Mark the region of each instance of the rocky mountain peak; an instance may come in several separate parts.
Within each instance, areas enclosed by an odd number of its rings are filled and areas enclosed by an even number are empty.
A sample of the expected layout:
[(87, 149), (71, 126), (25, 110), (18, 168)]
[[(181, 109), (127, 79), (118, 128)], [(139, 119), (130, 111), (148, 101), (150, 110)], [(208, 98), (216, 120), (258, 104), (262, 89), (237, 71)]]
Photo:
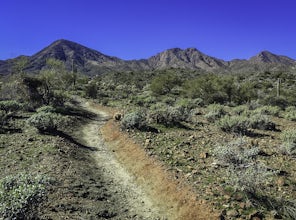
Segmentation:
[(263, 51), (250, 58), (249, 61), (252, 63), (263, 63), (278, 64), (291, 65), (295, 64), (295, 61), (292, 59), (286, 56), (277, 55), (272, 53), (268, 51)]

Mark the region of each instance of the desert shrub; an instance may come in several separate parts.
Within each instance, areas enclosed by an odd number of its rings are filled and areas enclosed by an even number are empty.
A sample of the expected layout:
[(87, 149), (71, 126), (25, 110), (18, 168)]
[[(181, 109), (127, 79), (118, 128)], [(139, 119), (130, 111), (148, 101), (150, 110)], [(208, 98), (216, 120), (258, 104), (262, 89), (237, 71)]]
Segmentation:
[(289, 104), (286, 98), (282, 96), (276, 97), (278, 96), (269, 96), (265, 97), (262, 101), (262, 103), (265, 105), (277, 106), (281, 108), (281, 109), (285, 109)]
[(247, 117), (241, 116), (229, 116), (227, 115), (222, 118), (216, 123), (217, 125), (222, 131), (227, 132), (231, 132), (239, 134), (246, 134), (248, 130), (249, 126), (249, 120)]
[(281, 139), (283, 143), (281, 144), (280, 149), (279, 149), (281, 153), (288, 155), (295, 155), (296, 153), (296, 130), (294, 129), (289, 130), (283, 131), (281, 135), (280, 134), (280, 139)]
[(213, 122), (222, 117), (226, 114), (225, 107), (223, 105), (217, 104), (212, 104), (207, 107), (207, 115), (206, 113), (205, 117), (209, 122)]
[(226, 182), (231, 186), (233, 187), (235, 191), (238, 191), (246, 193), (246, 195), (252, 197), (253, 195), (260, 194), (265, 191), (265, 186), (269, 183), (270, 179), (274, 174), (274, 173), (268, 170), (267, 167), (260, 163), (254, 163), (247, 166), (240, 166), (242, 167), (230, 166), (228, 167), (227, 174), (228, 178)]
[(154, 123), (161, 124), (169, 127), (170, 126), (179, 126), (181, 122), (186, 120), (188, 117), (189, 113), (185, 108), (181, 107), (174, 107), (161, 104), (157, 104), (157, 105), (152, 106), (151, 110), (148, 113), (147, 117), (149, 122)]
[(193, 99), (186, 99), (185, 98), (177, 100), (176, 105), (176, 106), (188, 109), (189, 110), (191, 110), (195, 108), (200, 107), (203, 105), (203, 100), (199, 98)]
[(232, 107), (232, 112), (236, 115), (241, 115), (246, 114), (249, 110), (248, 106), (246, 105), (240, 105), (238, 106), (237, 106), (233, 108)]
[(6, 114), (11, 113), (18, 111), (22, 109), (22, 104), (16, 101), (12, 100), (9, 100), (5, 101), (0, 101), (0, 110), (2, 110), (6, 112)]
[(59, 114), (48, 112), (40, 112), (35, 114), (34, 114), (27, 120), (30, 125), (33, 126), (38, 129), (38, 131), (42, 133), (47, 132), (52, 133), (56, 132), (59, 126), (61, 126), (64, 121), (62, 116)]
[(156, 76), (152, 80), (150, 85), (150, 89), (154, 95), (164, 95), (170, 93), (173, 88), (178, 85), (181, 85), (181, 81), (179, 77), (176, 74), (172, 73), (167, 73)]
[(284, 219), (291, 220), (296, 219), (296, 201), (294, 200), (287, 200), (280, 198), (276, 205), (273, 204), (278, 212), (283, 218)]
[(267, 115), (259, 114), (252, 114), (249, 119), (249, 126), (254, 129), (267, 130), (275, 130), (276, 128), (275, 122), (274, 124)]
[(98, 91), (98, 87), (96, 83), (93, 81), (89, 81), (87, 85), (85, 85), (84, 92), (86, 97), (93, 98), (97, 98)]
[(285, 142), (281, 144), (280, 148), (280, 152), (285, 155), (296, 155), (296, 143), (292, 142)]
[(295, 121), (296, 121), (296, 108), (295, 106), (291, 106), (287, 108), (286, 107), (284, 114), (283, 112), (283, 117), (288, 120)]
[(135, 112), (126, 113), (121, 121), (121, 127), (124, 129), (137, 129), (141, 130), (145, 128), (146, 126), (146, 124), (145, 113), (141, 111), (133, 111)]
[(248, 101), (247, 105), (249, 109), (250, 110), (254, 110), (260, 107), (262, 105), (258, 102), (260, 101), (255, 101), (253, 100), (249, 102)]
[(0, 110), (0, 128), (7, 123), (7, 115), (4, 111)]
[(278, 117), (280, 113), (281, 109), (277, 106), (263, 106), (261, 107), (256, 109), (255, 112), (260, 114), (269, 115), (276, 116)]
[(280, 138), (283, 142), (291, 142), (296, 143), (296, 129), (289, 129), (291, 130), (286, 130), (281, 133)]
[(268, 179), (273, 173), (269, 171), (264, 165), (255, 161), (256, 157), (260, 151), (259, 147), (252, 146), (251, 148), (248, 147), (248, 143), (243, 139), (239, 139), (224, 145), (220, 145), (214, 149), (213, 154), (218, 164), (223, 166), (227, 166), (227, 176), (226, 183), (232, 187), (236, 191), (244, 192), (247, 196), (249, 195), (253, 195), (259, 191), (263, 190), (267, 183)]
[(35, 111), (38, 113), (43, 112), (52, 113), (56, 112), (56, 108), (55, 108), (51, 106), (43, 106), (39, 108)]
[(252, 162), (255, 157), (259, 154), (260, 150), (258, 147), (253, 147), (249, 148), (247, 147), (248, 143), (243, 139), (238, 139), (236, 140), (228, 143), (224, 145), (219, 145), (213, 150), (213, 154), (216, 160), (219, 164), (227, 166), (234, 165), (236, 166), (247, 165)]
[(58, 107), (63, 107), (65, 103), (65, 102), (69, 101), (69, 97), (68, 96), (65, 92), (61, 91), (54, 91), (49, 103), (50, 104), (53, 106)]
[(48, 178), (40, 175), (33, 175), (22, 173), (8, 176), (0, 180), (0, 215), (5, 219), (35, 219), (37, 214), (37, 209), (40, 204), (46, 197), (46, 189), (49, 183)]

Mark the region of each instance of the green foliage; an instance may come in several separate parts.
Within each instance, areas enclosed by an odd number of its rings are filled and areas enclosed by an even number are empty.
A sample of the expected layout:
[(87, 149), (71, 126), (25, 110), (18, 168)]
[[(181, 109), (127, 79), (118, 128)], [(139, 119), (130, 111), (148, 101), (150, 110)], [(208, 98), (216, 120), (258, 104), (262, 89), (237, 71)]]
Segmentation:
[(243, 139), (237, 139), (236, 141), (230, 142), (225, 145), (220, 145), (215, 148), (213, 152), (214, 156), (217, 161), (217, 163), (226, 166), (234, 165), (237, 166), (246, 165), (252, 162), (255, 157), (259, 154), (260, 150), (258, 147), (247, 148), (247, 142)]
[(277, 97), (276, 95), (267, 95), (263, 98), (262, 103), (265, 105), (277, 106), (281, 108), (281, 109), (285, 109), (289, 104), (289, 103), (286, 98), (287, 97), (281, 96)]
[(168, 106), (164, 104), (159, 103), (153, 106), (152, 106), (147, 116), (149, 122), (154, 123), (161, 124), (168, 127), (175, 126), (180, 126), (181, 122), (186, 120), (188, 118), (189, 114), (188, 110), (183, 107), (178, 107)]
[(16, 112), (22, 109), (23, 105), (20, 103), (16, 101), (12, 100), (7, 100), (9, 101), (0, 101), (0, 110), (4, 111), (7, 113), (5, 114), (12, 113)]
[(290, 130), (286, 130), (281, 133), (280, 138), (283, 142), (291, 142), (296, 143), (296, 129), (288, 129)]
[(32, 175), (24, 173), (20, 173), (20, 174), (8, 176), (0, 180), (0, 216), (6, 219), (35, 219), (37, 216), (37, 209), (40, 204), (46, 197), (46, 189), (49, 183), (48, 179), (46, 177), (39, 175)]
[(45, 132), (54, 133), (57, 131), (58, 127), (62, 125), (64, 121), (62, 116), (59, 114), (54, 113), (50, 112), (45, 112), (41, 111), (41, 112), (34, 114), (27, 120), (30, 125), (33, 126), (38, 129), (39, 132), (43, 133)]
[(288, 120), (295, 121), (296, 121), (296, 108), (293, 106), (289, 106), (291, 107), (286, 108), (285, 112), (283, 113), (283, 117)]
[(156, 95), (164, 95), (170, 93), (173, 88), (177, 85), (181, 85), (181, 81), (179, 77), (175, 74), (171, 73), (166, 73), (157, 76), (153, 78), (150, 87), (151, 91)]
[(213, 122), (217, 120), (218, 119), (219, 119), (225, 115), (226, 115), (225, 107), (223, 105), (217, 104), (212, 104), (207, 107), (207, 115), (206, 113), (205, 117), (209, 122)]
[(280, 137), (283, 143), (282, 144), (280, 147), (281, 154), (282, 153), (288, 155), (295, 155), (296, 153), (296, 129), (289, 129), (291, 130), (286, 130), (281, 133)]
[(232, 107), (232, 112), (236, 115), (244, 115), (248, 114), (249, 108), (247, 105), (241, 105), (237, 106), (233, 108)]
[(255, 112), (261, 114), (267, 115), (276, 116), (278, 117), (280, 113), (281, 109), (277, 106), (263, 106), (261, 107), (256, 109)]
[(13, 64), (13, 72), (20, 75), (20, 76), (24, 76), (26, 67), (28, 66), (29, 62), (29, 58), (24, 56), (22, 56), (15, 60), (15, 62)]
[(35, 111), (38, 113), (42, 112), (51, 113), (55, 113), (57, 111), (56, 108), (55, 108), (51, 106), (43, 106), (39, 108)]
[(255, 114), (257, 113), (253, 114), (252, 114), (249, 119), (249, 126), (254, 129), (267, 130), (275, 130), (276, 128), (276, 124), (271, 121), (267, 115), (259, 114)]
[(121, 127), (124, 129), (137, 129), (141, 130), (145, 128), (146, 126), (146, 124), (145, 113), (141, 111), (135, 111), (124, 115), (124, 116), (121, 122)]
[(231, 116), (227, 115), (222, 118), (216, 123), (217, 125), (222, 131), (227, 132), (241, 134), (246, 134), (248, 130), (249, 126), (249, 121), (247, 117), (243, 116)]
[(86, 97), (92, 98), (96, 99), (94, 98), (97, 98), (98, 90), (96, 82), (92, 81), (89, 81), (87, 85), (85, 85), (84, 92)]
[(218, 146), (213, 152), (218, 164), (228, 167), (226, 183), (230, 186), (236, 191), (242, 192), (246, 193), (246, 196), (252, 196), (259, 192), (263, 192), (264, 188), (268, 182), (268, 178), (274, 174), (272, 172), (268, 171), (266, 167), (260, 163), (256, 163), (255, 160), (260, 151), (259, 147), (254, 147), (248, 148), (247, 145), (248, 145), (246, 141), (242, 139), (238, 139), (225, 145)]
[(3, 126), (4, 125), (7, 123), (7, 119), (8, 119), (7, 115), (4, 111), (0, 110), (0, 130)]

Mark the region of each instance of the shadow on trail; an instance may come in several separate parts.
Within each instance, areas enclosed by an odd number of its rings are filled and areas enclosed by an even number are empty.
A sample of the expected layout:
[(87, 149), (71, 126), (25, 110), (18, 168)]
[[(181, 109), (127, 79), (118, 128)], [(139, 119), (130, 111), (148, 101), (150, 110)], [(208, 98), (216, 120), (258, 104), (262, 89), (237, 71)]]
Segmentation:
[(62, 131), (55, 131), (54, 133), (50, 133), (51, 135), (55, 135), (60, 137), (78, 146), (79, 148), (92, 151), (97, 151), (97, 148), (84, 145), (75, 140), (73, 137), (67, 134)]

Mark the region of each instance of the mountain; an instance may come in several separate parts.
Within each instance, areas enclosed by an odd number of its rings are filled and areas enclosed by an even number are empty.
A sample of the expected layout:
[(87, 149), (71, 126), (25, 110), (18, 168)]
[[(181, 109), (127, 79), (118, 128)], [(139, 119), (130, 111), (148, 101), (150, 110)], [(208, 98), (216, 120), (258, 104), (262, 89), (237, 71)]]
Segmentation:
[(295, 65), (295, 60), (292, 59), (286, 56), (276, 55), (268, 51), (263, 51), (261, 52), (255, 56), (252, 57), (248, 60), (252, 63), (271, 63), (275, 64), (275, 63), (283, 65)]
[[(236, 59), (231, 61), (227, 61), (206, 55), (195, 48), (182, 49), (178, 48), (169, 49), (159, 53), (147, 59), (137, 60), (123, 60), (117, 57), (109, 56), (92, 49), (71, 41), (62, 39), (54, 42), (45, 48), (33, 55), (28, 57), (29, 63), (26, 70), (27, 72), (38, 73), (41, 69), (45, 67), (47, 58), (53, 58), (64, 61), (66, 66), (70, 71), (73, 67), (80, 72), (90, 76), (117, 71), (133, 71), (156, 70), (171, 68), (194, 69), (202, 70), (208, 72), (213, 72), (220, 73), (231, 72), (238, 73), (243, 72), (248, 73), (248, 72), (272, 70), (290, 70), (296, 66), (296, 61), (288, 57), (277, 55), (267, 51), (263, 51), (247, 60), (242, 60)], [(0, 75), (5, 75), (11, 72), (13, 64), (18, 58), (7, 60), (0, 60)]]
[(270, 71), (289, 71), (295, 68), (296, 64), (296, 61), (286, 56), (278, 55), (272, 53), (268, 51), (263, 51), (247, 60), (244, 60), (236, 59), (229, 62), (229, 66), (230, 72), (239, 73), (257, 72)]
[(183, 50), (179, 48), (173, 48), (160, 53), (148, 59), (149, 66), (155, 69), (163, 69), (172, 67), (173, 68), (196, 69), (201, 69), (209, 71), (221, 68), (225, 68), (227, 66), (227, 62), (216, 58), (212, 57), (206, 55), (194, 48), (190, 48)]
[(107, 69), (116, 66), (121, 65), (125, 62), (118, 58), (105, 55), (99, 52), (74, 42), (66, 40), (59, 40), (54, 42), (46, 48), (35, 54), (30, 58), (30, 69), (35, 70), (39, 70), (43, 68), (46, 64), (46, 60), (49, 58), (53, 58), (64, 61), (69, 70), (73, 65), (80, 71), (93, 75), (93, 70), (95, 70), (98, 65), (102, 69)]

